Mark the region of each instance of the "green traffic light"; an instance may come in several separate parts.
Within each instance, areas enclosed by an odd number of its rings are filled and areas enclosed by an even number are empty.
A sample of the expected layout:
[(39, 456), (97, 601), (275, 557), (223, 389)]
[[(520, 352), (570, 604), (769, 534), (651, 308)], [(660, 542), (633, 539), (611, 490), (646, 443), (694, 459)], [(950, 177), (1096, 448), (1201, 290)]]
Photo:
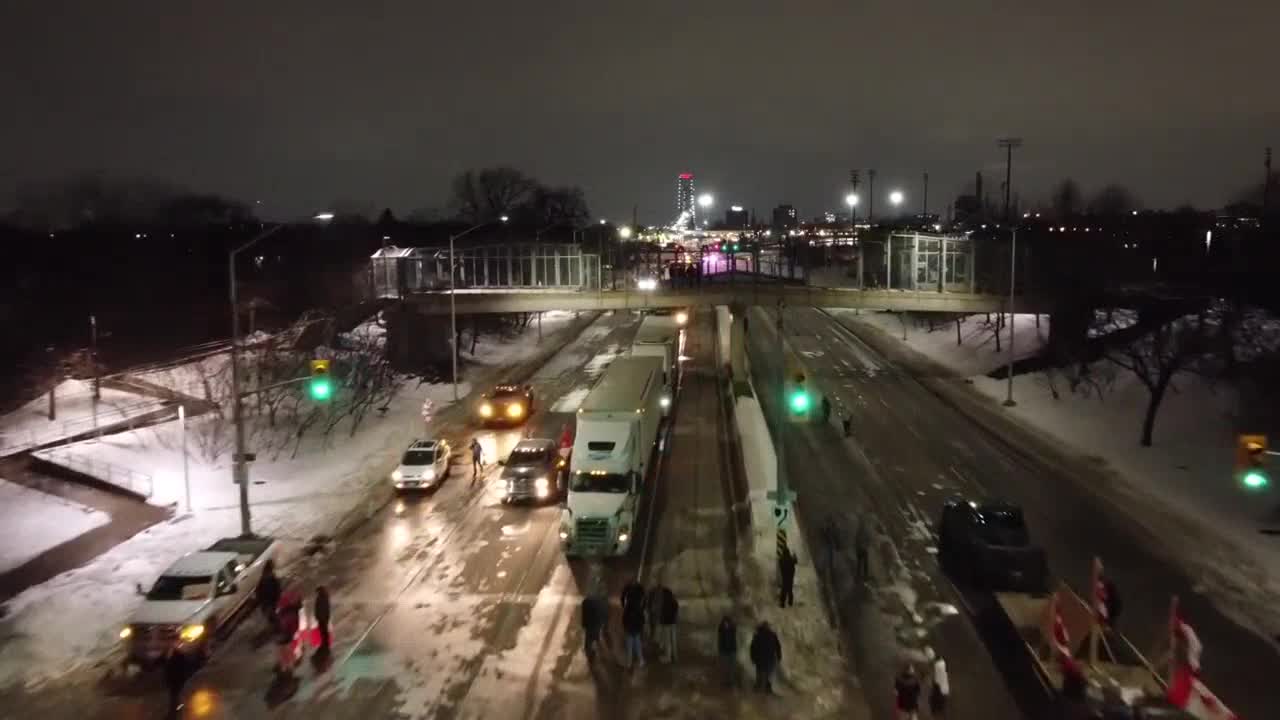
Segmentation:
[(802, 391), (797, 391), (792, 394), (789, 402), (792, 412), (799, 414), (805, 412), (809, 409), (810, 401), (808, 394)]
[(1264, 488), (1269, 484), (1269, 479), (1265, 473), (1257, 470), (1250, 470), (1245, 473), (1242, 478), (1242, 483), (1247, 489), (1256, 490)]
[(316, 379), (311, 381), (309, 388), (310, 395), (313, 400), (324, 401), (330, 399), (332, 392), (331, 382), (327, 379)]

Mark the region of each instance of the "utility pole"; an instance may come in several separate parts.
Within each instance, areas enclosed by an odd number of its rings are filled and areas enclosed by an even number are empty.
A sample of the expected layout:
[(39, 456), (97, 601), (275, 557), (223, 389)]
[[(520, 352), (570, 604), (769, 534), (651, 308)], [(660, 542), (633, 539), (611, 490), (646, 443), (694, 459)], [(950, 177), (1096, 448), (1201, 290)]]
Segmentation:
[(1266, 147), (1264, 155), (1264, 163), (1265, 175), (1263, 188), (1262, 209), (1262, 223), (1266, 226), (1270, 208), (1270, 199), (1272, 180), (1272, 147)]
[[(1007, 394), (1003, 406), (1013, 408), (1016, 404), (1013, 397), (1013, 377), (1015, 354), (1015, 332), (1016, 322), (1015, 299), (1016, 251), (1016, 228), (1012, 228), (1011, 234), (1010, 280), (1009, 293), (1009, 310), (1010, 318), (1009, 325), (1010, 335), (1008, 349), (1007, 382)], [(998, 326), (996, 332), (999, 332)]]
[[(859, 174), (857, 170), (850, 170), (851, 192), (856, 198), (859, 184)], [(857, 208), (856, 204), (850, 205), (850, 222), (851, 228), (856, 227), (856, 214)]]
[(1023, 142), (1021, 138), (1009, 137), (998, 139), (998, 146), (1006, 149), (1007, 154), (1006, 165), (1006, 176), (1004, 192), (1005, 193), (1004, 204), (1004, 223), (1009, 224), (1011, 220), (1010, 216), (1011, 180), (1011, 162), (1013, 149), (1021, 146)]
[(877, 170), (871, 169), (868, 172), (869, 189), (868, 194), (868, 222), (871, 223), (874, 221), (874, 200), (875, 196), (874, 189), (874, 182)]
[(90, 314), (90, 321), (91, 338), (90, 351), (90, 359), (93, 375), (92, 392), (95, 405), (95, 416), (96, 414), (96, 404), (100, 399), (100, 373), (98, 360), (97, 343), (97, 330), (96, 315)]

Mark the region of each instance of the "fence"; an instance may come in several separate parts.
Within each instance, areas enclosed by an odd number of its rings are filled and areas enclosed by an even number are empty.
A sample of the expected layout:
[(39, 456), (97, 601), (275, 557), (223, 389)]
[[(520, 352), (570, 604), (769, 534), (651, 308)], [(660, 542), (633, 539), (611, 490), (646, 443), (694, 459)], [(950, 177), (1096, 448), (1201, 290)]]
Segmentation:
[(118, 432), (122, 424), (125, 429), (133, 429), (131, 421), (165, 407), (166, 403), (155, 398), (124, 405), (111, 405), (108, 409), (99, 411), (95, 415), (64, 421), (52, 421), (34, 428), (0, 433), (0, 457), (9, 456), (63, 440), (86, 435), (97, 429), (111, 428), (111, 432)]
[(121, 488), (148, 499), (152, 496), (154, 489), (152, 476), (117, 465), (77, 454), (65, 449), (56, 448), (34, 452), (34, 456), (44, 461)]

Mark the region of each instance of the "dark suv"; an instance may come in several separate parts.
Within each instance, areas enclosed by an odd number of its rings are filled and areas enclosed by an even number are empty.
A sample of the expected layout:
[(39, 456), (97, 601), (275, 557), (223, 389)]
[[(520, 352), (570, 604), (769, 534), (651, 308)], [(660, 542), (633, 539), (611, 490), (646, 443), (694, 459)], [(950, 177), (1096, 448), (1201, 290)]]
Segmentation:
[(945, 502), (939, 526), (939, 558), (944, 569), (954, 578), (967, 582), (979, 589), (997, 592), (1023, 592), (1038, 593), (1046, 590), (1048, 582), (1047, 561), (1043, 550), (1032, 544), (1020, 507), (1011, 503), (996, 501), (981, 503), (955, 498)]
[(549, 439), (523, 439), (516, 446), (505, 461), (501, 477), (504, 503), (510, 503), (519, 501), (554, 502), (561, 497), (563, 485), (560, 481), (563, 465), (556, 441)]

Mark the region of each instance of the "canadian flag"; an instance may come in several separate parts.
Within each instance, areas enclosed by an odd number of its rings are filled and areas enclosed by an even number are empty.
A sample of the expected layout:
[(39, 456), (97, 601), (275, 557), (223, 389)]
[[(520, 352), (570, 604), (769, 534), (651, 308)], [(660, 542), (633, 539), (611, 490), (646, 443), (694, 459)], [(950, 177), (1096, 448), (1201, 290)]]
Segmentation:
[(1167, 697), (1170, 702), (1190, 715), (1201, 720), (1238, 720), (1238, 716), (1225, 706), (1189, 668), (1183, 667), (1176, 671), (1169, 686)]
[(572, 447), (573, 439), (573, 434), (571, 426), (569, 423), (565, 423), (562, 430), (559, 443), (560, 454), (563, 456), (568, 454)]
[(1067, 659), (1072, 656), (1070, 641), (1070, 636), (1058, 606), (1058, 597), (1056, 593), (1051, 597), (1051, 609), (1053, 621), (1052, 630), (1052, 640), (1055, 651)]
[(1199, 676), (1201, 667), (1200, 663), (1203, 646), (1192, 626), (1185, 622), (1180, 615), (1175, 614), (1173, 620), (1173, 632), (1177, 640), (1182, 643), (1185, 653), (1186, 667), (1193, 676)]

